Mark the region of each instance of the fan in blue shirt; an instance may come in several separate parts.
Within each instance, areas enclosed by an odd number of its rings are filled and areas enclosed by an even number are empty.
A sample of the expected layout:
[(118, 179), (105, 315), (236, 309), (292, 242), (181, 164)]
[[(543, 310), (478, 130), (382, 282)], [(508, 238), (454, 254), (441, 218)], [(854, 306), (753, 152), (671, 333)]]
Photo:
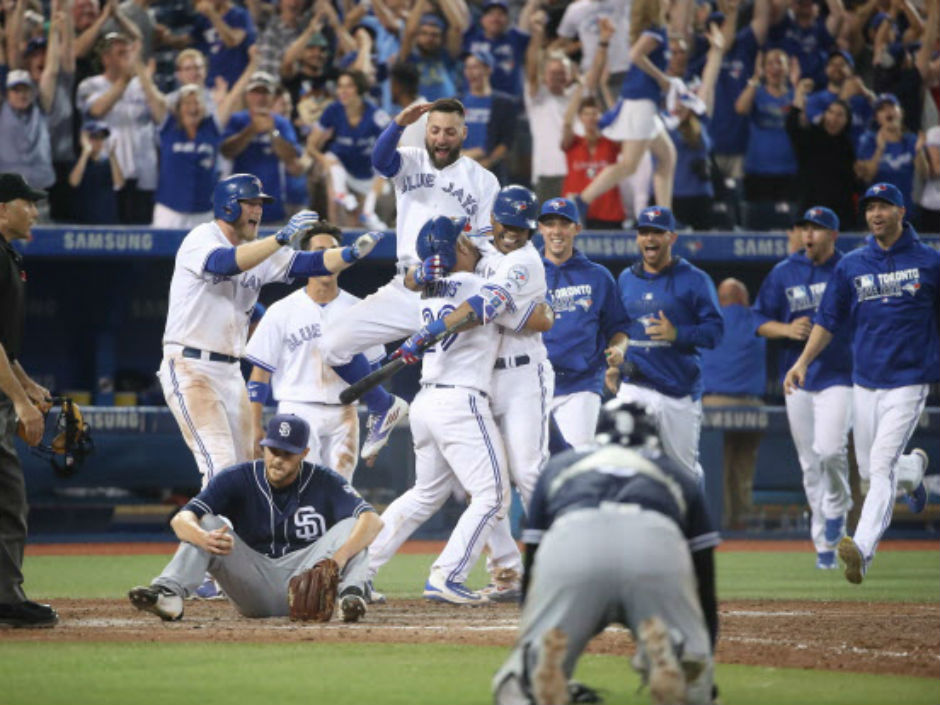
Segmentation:
[(257, 31), (250, 14), (246, 9), (234, 4), (229, 0), (205, 0), (196, 4), (196, 9), (199, 14), (192, 25), (191, 36), (196, 48), (208, 57), (208, 73), (206, 79), (207, 86), (214, 86), (216, 77), (220, 76), (225, 79), (229, 86), (233, 86), (248, 64), (248, 48), (255, 43)]
[(418, 68), (420, 75), (419, 90), (421, 95), (431, 102), (441, 98), (453, 98), (457, 92), (457, 66), (455, 58), (460, 49), (460, 39), (466, 26), (448, 25), (436, 14), (429, 13), (422, 15), (412, 12), (406, 25), (398, 61), (412, 63)]
[(207, 570), (218, 582), (241, 614), (247, 617), (283, 616), (289, 614), (288, 587), (291, 578), (313, 567), (319, 560), (333, 558), (340, 571), (339, 596), (344, 621), (357, 621), (365, 612), (367, 593), (367, 548), (383, 526), (373, 508), (340, 476), (329, 469), (304, 462), (310, 430), (305, 420), (291, 414), (278, 414), (268, 421), (263, 460), (235, 465), (215, 475), (208, 485), (175, 516), (170, 524), (182, 543), (173, 558), (151, 585), (134, 588), (128, 594), (133, 605), (171, 622), (183, 616), (183, 599), (192, 594)]
[[(702, 387), (700, 348), (713, 348), (721, 339), (724, 327), (714, 285), (707, 274), (681, 258), (672, 255), (672, 247), (676, 240), (675, 221), (671, 211), (665, 207), (653, 206), (642, 211), (638, 217), (637, 243), (642, 259), (622, 272), (618, 281), (621, 299), (629, 319), (627, 360), (621, 368), (625, 378), (618, 392), (618, 398), (645, 405), (657, 419), (665, 452), (691, 473), (702, 476), (698, 458)], [(612, 388), (617, 380), (616, 370), (607, 374), (607, 385)]]
[(838, 34), (846, 13), (842, 0), (826, 0), (829, 14), (824, 18), (818, 16), (819, 9), (813, 0), (791, 0), (790, 7), (770, 28), (769, 39), (770, 46), (783, 49), (788, 55), (795, 57), (799, 60), (801, 77), (813, 79), (817, 87), (825, 83), (825, 63), (829, 50), (835, 46), (835, 38)]
[(462, 49), (464, 53), (482, 51), (487, 51), (495, 58), (491, 80), (493, 89), (513, 96), (521, 96), (523, 85), (523, 69), (530, 36), (527, 32), (515, 26), (510, 27), (508, 8), (506, 0), (486, 0), (481, 9), (482, 13), (478, 21), (463, 36)]
[(591, 261), (574, 247), (574, 239), (581, 229), (577, 207), (572, 200), (557, 198), (543, 202), (538, 222), (544, 245), (543, 260), (548, 291), (555, 317), (554, 326), (542, 336), (555, 374), (555, 391), (550, 410), (561, 433), (570, 444), (577, 446), (591, 441), (595, 434), (606, 366), (620, 366), (623, 360), (627, 344), (626, 332), (629, 323), (613, 277), (606, 268)]
[(855, 64), (851, 54), (844, 50), (835, 49), (830, 52), (825, 68), (826, 85), (807, 95), (805, 109), (806, 118), (811, 122), (816, 123), (820, 121), (826, 109), (846, 91), (858, 91), (844, 99), (851, 109), (851, 126), (850, 131), (853, 145), (857, 145), (860, 138), (873, 115), (871, 100), (875, 97), (865, 86), (861, 78), (854, 75)]
[(903, 454), (924, 408), (929, 384), (940, 381), (940, 254), (920, 241), (910, 224), (905, 222), (904, 198), (897, 186), (879, 182), (868, 189), (859, 204), (871, 233), (864, 246), (844, 256), (836, 266), (821, 301), (806, 347), (783, 380), (787, 394), (806, 384), (808, 368), (833, 339), (833, 334), (845, 321), (849, 324), (854, 362), (853, 379), (854, 438), (860, 476), (871, 481), (854, 537), (843, 537), (838, 544), (838, 555), (845, 565), (845, 578), (854, 585), (862, 582), (882, 536), (890, 523), (898, 487), (905, 491), (912, 512), (922, 512), (928, 501), (923, 479), (928, 457), (922, 449)]

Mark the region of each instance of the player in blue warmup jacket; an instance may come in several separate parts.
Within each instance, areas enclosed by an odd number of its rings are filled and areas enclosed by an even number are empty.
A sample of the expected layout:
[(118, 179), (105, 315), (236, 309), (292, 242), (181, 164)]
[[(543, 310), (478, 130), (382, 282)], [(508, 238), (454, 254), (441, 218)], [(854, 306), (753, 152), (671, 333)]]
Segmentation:
[(544, 240), (543, 258), (549, 295), (556, 320), (551, 330), (542, 334), (555, 374), (555, 388), (551, 411), (561, 433), (570, 444), (577, 446), (593, 440), (600, 408), (605, 369), (609, 365), (620, 366), (626, 352), (628, 320), (613, 277), (605, 267), (593, 262), (574, 247), (574, 239), (581, 230), (579, 214), (574, 201), (557, 197), (543, 203), (538, 220), (539, 230)]
[[(811, 535), (817, 554), (817, 569), (837, 568), (834, 549), (845, 532), (845, 517), (852, 505), (847, 450), (848, 433), (852, 420), (852, 358), (848, 326), (841, 326), (824, 352), (809, 366), (803, 388), (785, 396), (789, 425), (803, 474), (804, 489), (812, 512)], [(753, 308), (757, 321), (756, 334), (780, 341), (779, 368), (781, 381), (799, 356), (812, 327), (813, 319), (833, 272), (844, 255), (834, 248), (840, 225), (837, 215), (827, 207), (815, 206), (806, 211), (796, 226), (800, 230), (804, 248), (776, 265), (763, 283)]]
[(906, 491), (911, 511), (922, 512), (928, 499), (923, 482), (928, 456), (920, 448), (902, 456), (924, 408), (929, 384), (940, 381), (940, 297), (940, 254), (920, 241), (910, 224), (904, 221), (904, 198), (898, 187), (884, 182), (871, 186), (859, 203), (871, 232), (864, 246), (846, 255), (837, 264), (823, 296), (806, 347), (783, 380), (786, 393), (806, 384), (809, 365), (821, 354), (842, 322), (849, 321), (854, 365), (853, 375), (854, 437), (860, 476), (871, 482), (853, 538), (842, 537), (837, 553), (845, 565), (845, 576), (851, 583), (861, 584), (881, 538), (890, 523), (898, 487)]
[(374, 510), (346, 480), (328, 468), (304, 462), (310, 430), (303, 418), (279, 413), (268, 422), (263, 460), (235, 465), (216, 475), (204, 490), (186, 504), (170, 523), (181, 544), (170, 563), (150, 586), (137, 587), (128, 592), (131, 603), (139, 609), (149, 611), (170, 622), (183, 616), (183, 599), (194, 591), (209, 571), (241, 614), (247, 617), (285, 616), (289, 613), (288, 586), (291, 577), (307, 570), (323, 558), (332, 558), (340, 568), (339, 597), (344, 621), (356, 621), (366, 612), (367, 548), (383, 526)]
[(606, 384), (614, 390), (622, 372), (625, 378), (618, 392), (619, 399), (644, 405), (656, 419), (664, 451), (682, 466), (701, 477), (704, 473), (698, 462), (700, 429), (702, 416), (701, 398), (703, 389), (699, 348), (713, 348), (723, 336), (723, 321), (714, 284), (706, 273), (679, 257), (672, 255), (672, 245), (676, 242), (675, 217), (668, 208), (653, 206), (642, 211), (638, 219), (637, 242), (642, 258), (621, 273), (618, 282), (621, 299), (629, 319), (627, 360), (620, 370), (609, 367)]

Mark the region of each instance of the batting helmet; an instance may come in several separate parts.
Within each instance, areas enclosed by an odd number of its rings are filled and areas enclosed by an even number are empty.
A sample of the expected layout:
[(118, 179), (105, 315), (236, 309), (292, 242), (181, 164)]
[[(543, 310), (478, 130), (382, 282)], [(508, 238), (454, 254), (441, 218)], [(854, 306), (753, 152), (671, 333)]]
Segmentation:
[(213, 197), (214, 217), (229, 223), (237, 221), (241, 214), (240, 200), (259, 199), (265, 202), (275, 201), (274, 197), (264, 193), (261, 179), (251, 174), (242, 173), (232, 175), (218, 182), (214, 190)]
[(535, 230), (539, 207), (538, 200), (532, 191), (520, 185), (509, 185), (502, 188), (497, 195), (494, 204), (492, 214), (495, 220), (505, 225), (526, 228), (530, 230)]
[(602, 406), (599, 418), (595, 440), (602, 444), (615, 444), (634, 447), (658, 443), (658, 434), (656, 422), (645, 407), (637, 403), (625, 402), (619, 399), (613, 399)]
[(440, 255), (449, 269), (456, 263), (456, 243), (467, 222), (466, 218), (452, 218), (445, 216), (437, 216), (428, 220), (421, 228), (417, 237), (416, 252), (419, 259), (424, 260), (434, 255)]

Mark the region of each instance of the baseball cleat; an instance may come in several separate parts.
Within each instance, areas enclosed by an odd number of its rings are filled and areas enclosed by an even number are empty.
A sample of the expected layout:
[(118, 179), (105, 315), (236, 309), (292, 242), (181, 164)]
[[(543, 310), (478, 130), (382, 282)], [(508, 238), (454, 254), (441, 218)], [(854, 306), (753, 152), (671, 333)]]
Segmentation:
[(368, 434), (361, 450), (361, 457), (367, 461), (373, 459), (386, 444), (392, 430), (408, 418), (409, 406), (403, 399), (393, 395), (393, 404), (382, 414), (370, 414), (367, 420)]
[(833, 570), (838, 568), (835, 553), (834, 551), (817, 552), (816, 569), (825, 570)]
[(192, 599), (207, 600), (224, 600), (226, 597), (220, 586), (211, 576), (207, 575), (204, 581), (192, 594)]
[(17, 603), (6, 603), (0, 604), (0, 627), (25, 628), (46, 628), (53, 627), (58, 621), (58, 613), (49, 605), (37, 603), (30, 600)]
[(366, 594), (365, 598), (367, 604), (387, 604), (386, 596), (382, 593), (375, 590), (372, 579), (366, 582)]
[(845, 515), (830, 519), (825, 519), (825, 540), (829, 545), (834, 547), (841, 539), (845, 534)]
[(535, 700), (539, 705), (567, 705), (570, 701), (570, 697), (567, 680), (562, 667), (567, 648), (567, 636), (562, 630), (556, 627), (549, 630), (542, 636), (541, 645), (532, 677), (532, 689)]
[(493, 581), (478, 592), (483, 595), (491, 602), (502, 603), (518, 603), (521, 599), (521, 579), (517, 571), (510, 569), (502, 569), (493, 577)]
[[(928, 498), (927, 492), (922, 475), (921, 480), (915, 488), (904, 497), (906, 503), (912, 513), (917, 514), (922, 512), (926, 506)], [(912, 450), (911, 455), (916, 456), (922, 460), (924, 471), (926, 471), (928, 464), (928, 457), (926, 453), (923, 449), (917, 448)]]
[(343, 622), (351, 623), (358, 622), (366, 613), (366, 599), (364, 598), (360, 589), (355, 587), (351, 587), (346, 589), (340, 599), (340, 609)]
[(638, 631), (639, 640), (643, 644), (649, 664), (648, 681), (652, 702), (656, 705), (676, 705), (685, 702), (685, 678), (676, 658), (666, 625), (659, 617), (654, 616), (640, 623)]
[(426, 583), (423, 595), (427, 600), (458, 605), (478, 605), (488, 603), (488, 599), (479, 593), (468, 589), (465, 585), (447, 580), (438, 571), (432, 571)]
[(851, 583), (860, 585), (867, 571), (867, 562), (862, 555), (860, 550), (857, 545), (851, 537), (846, 536), (841, 539), (838, 546), (838, 555), (840, 560), (845, 564), (844, 572), (846, 579)]
[(183, 615), (183, 598), (165, 587), (153, 585), (151, 586), (138, 586), (129, 591), (128, 596), (132, 605), (140, 610), (150, 612), (158, 616), (165, 621), (179, 621)]

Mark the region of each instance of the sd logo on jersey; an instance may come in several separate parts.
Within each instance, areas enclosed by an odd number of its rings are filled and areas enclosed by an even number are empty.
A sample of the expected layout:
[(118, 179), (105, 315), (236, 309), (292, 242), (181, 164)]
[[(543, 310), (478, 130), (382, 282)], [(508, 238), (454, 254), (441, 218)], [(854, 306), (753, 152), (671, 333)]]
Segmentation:
[(324, 517), (316, 511), (314, 507), (309, 505), (300, 507), (296, 511), (293, 518), (296, 529), (296, 535), (298, 539), (309, 542), (315, 541), (326, 532), (326, 523)]

